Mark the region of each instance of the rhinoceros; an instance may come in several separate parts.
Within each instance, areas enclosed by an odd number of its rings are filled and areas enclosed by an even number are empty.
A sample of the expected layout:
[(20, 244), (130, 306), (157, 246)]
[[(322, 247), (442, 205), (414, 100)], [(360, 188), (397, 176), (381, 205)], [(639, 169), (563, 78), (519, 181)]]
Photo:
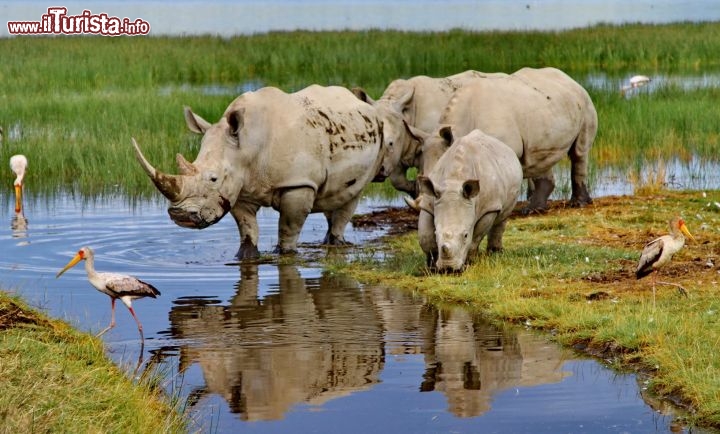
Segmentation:
[(404, 118), (413, 126), (426, 132), (434, 131), (438, 124), (444, 110), (456, 90), (477, 79), (490, 79), (508, 77), (506, 73), (485, 73), (472, 70), (468, 70), (451, 76), (435, 78), (421, 75), (405, 79), (396, 79), (390, 83), (379, 100), (388, 101), (399, 106)]
[[(555, 187), (553, 166), (567, 155), (571, 163), (571, 206), (583, 206), (592, 202), (586, 183), (589, 153), (598, 128), (597, 112), (586, 90), (563, 72), (554, 68), (524, 68), (508, 76), (474, 80), (456, 91), (441, 116), (439, 129), (446, 125), (452, 125), (454, 135), (464, 135), (477, 128), (497, 138), (514, 150), (523, 167), (524, 177), (530, 180), (530, 200), (523, 213), (542, 211), (547, 208), (547, 199)], [(422, 173), (432, 169), (438, 154), (437, 149), (446, 147), (445, 141), (435, 132), (430, 135), (431, 139), (425, 140), (422, 149)]]
[[(421, 75), (405, 79), (397, 79), (391, 82), (382, 95), (377, 101), (373, 100), (361, 89), (357, 88), (353, 90), (359, 98), (371, 104), (402, 113), (414, 135), (420, 143), (427, 134), (435, 129), (442, 113), (456, 90), (475, 79), (484, 78), (489, 79), (508, 75), (503, 73), (492, 73), (488, 74), (471, 70), (450, 76), (438, 78)], [(416, 181), (407, 179), (407, 170), (412, 167), (422, 167), (422, 159), (421, 148), (414, 145), (418, 142), (409, 142), (412, 148), (402, 148), (399, 144), (394, 146), (386, 155), (383, 167), (387, 172), (392, 185), (398, 190), (405, 192), (415, 197), (417, 193)]]
[(452, 142), (429, 173), (418, 176), (421, 209), (418, 225), (419, 243), (427, 258), (428, 265), (443, 271), (461, 271), (478, 253), (478, 247), (483, 238), (488, 235), (487, 252), (502, 251), (502, 237), (507, 219), (513, 210), (520, 192), (523, 178), (522, 168), (513, 150), (501, 141), (478, 130), (474, 130), (466, 135), (453, 140), (452, 131), (448, 129), (442, 138)]
[(186, 122), (192, 131), (203, 134), (200, 150), (194, 162), (190, 163), (178, 154), (179, 175), (168, 175), (156, 169), (146, 160), (133, 138), (137, 159), (160, 192), (170, 200), (169, 215), (181, 227), (202, 229), (217, 222), (229, 211), (236, 221), (241, 243), (237, 255), (240, 260), (258, 257), (259, 230), (256, 215), (260, 207), (271, 207), (279, 211), (278, 243), (275, 251), (280, 253), (296, 252), (298, 236), (309, 213), (324, 212), (329, 225), (323, 244), (345, 245), (344, 231), (357, 205), (362, 190), (380, 172), (386, 141), (402, 142), (409, 139), (400, 114), (383, 112), (357, 99), (348, 89), (336, 86), (326, 87), (313, 85), (290, 95), (272, 86), (242, 94), (231, 102), (218, 122), (212, 125), (186, 107), (185, 112)]

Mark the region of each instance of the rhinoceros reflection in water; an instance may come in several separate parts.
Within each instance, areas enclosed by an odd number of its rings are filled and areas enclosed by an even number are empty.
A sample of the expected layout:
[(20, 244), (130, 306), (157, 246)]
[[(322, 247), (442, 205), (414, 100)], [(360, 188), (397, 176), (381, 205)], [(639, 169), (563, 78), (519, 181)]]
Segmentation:
[(181, 371), (196, 362), (202, 370), (206, 384), (193, 398), (198, 399), (209, 393), (221, 395), (243, 420), (279, 420), (293, 406), (300, 403), (319, 405), (329, 400), (371, 388), (376, 383), (384, 367), (386, 354), (425, 354), (426, 372), (417, 382), (419, 391), (439, 391), (447, 396), (450, 411), (459, 416), (476, 416), (488, 410), (491, 396), (498, 391), (511, 386), (525, 386), (559, 381), (566, 375), (558, 369), (563, 359), (562, 353), (554, 346), (539, 338), (499, 331), (463, 310), (440, 311), (415, 299), (409, 293), (382, 287), (360, 287), (356, 281), (342, 276), (324, 274), (319, 278), (304, 279), (294, 265), (278, 265), (278, 290), (258, 300), (258, 289), (261, 282), (256, 265), (242, 265), (237, 292), (229, 305), (187, 304), (174, 306), (170, 314), (172, 336), (190, 343), (181, 348)]
[(377, 382), (383, 365), (382, 342), (382, 324), (376, 312), (368, 308), (368, 302), (357, 288), (357, 282), (324, 276), (318, 279), (303, 279), (295, 266), (279, 265), (279, 292), (267, 296), (260, 302), (257, 298), (258, 285), (257, 266), (243, 264), (237, 293), (229, 306), (176, 306), (170, 313), (173, 335), (178, 338), (188, 338), (196, 344), (182, 348), (183, 369), (195, 361), (202, 369), (209, 392), (220, 394), (227, 400), (231, 410), (246, 420), (264, 420), (279, 419), (295, 404), (305, 402), (318, 405), (328, 400), (364, 389)]

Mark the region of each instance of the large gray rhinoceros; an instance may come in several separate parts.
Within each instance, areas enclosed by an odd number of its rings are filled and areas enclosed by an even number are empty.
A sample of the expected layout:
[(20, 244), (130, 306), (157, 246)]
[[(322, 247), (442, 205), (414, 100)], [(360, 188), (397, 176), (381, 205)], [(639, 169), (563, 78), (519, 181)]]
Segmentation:
[[(514, 150), (522, 165), (525, 178), (530, 179), (531, 197), (524, 213), (542, 211), (547, 208), (547, 200), (555, 186), (553, 168), (563, 157), (568, 156), (571, 163), (571, 206), (583, 206), (592, 202), (586, 183), (589, 153), (598, 128), (597, 112), (587, 91), (563, 72), (554, 68), (524, 68), (508, 76), (487, 80), (481, 79), (472, 81), (456, 91), (440, 119), (440, 125), (451, 125), (456, 136), (464, 135), (475, 129), (479, 129), (486, 133), (499, 139)], [(425, 140), (422, 150), (422, 171), (427, 172), (434, 164), (437, 152), (430, 152), (429, 148), (444, 146), (437, 143), (438, 134), (431, 134), (432, 139)]]
[(260, 207), (272, 207), (280, 212), (276, 253), (295, 252), (300, 231), (309, 213), (323, 212), (330, 224), (323, 244), (345, 245), (344, 230), (356, 207), (362, 190), (381, 170), (385, 141), (390, 140), (400, 143), (410, 139), (399, 114), (384, 113), (361, 101), (345, 88), (312, 85), (291, 95), (271, 86), (243, 94), (234, 100), (217, 123), (211, 124), (186, 108), (185, 117), (191, 130), (204, 134), (197, 158), (191, 164), (178, 154), (179, 175), (169, 175), (156, 170), (145, 158), (133, 138), (137, 159), (156, 186), (171, 202), (168, 212), (173, 221), (183, 227), (202, 229), (217, 222), (229, 211), (237, 222), (241, 244), (236, 257), (241, 260), (257, 257), (259, 231), (256, 214)]
[(513, 210), (519, 195), (523, 178), (522, 168), (513, 150), (497, 139), (486, 134), (479, 130), (475, 130), (453, 141), (452, 132), (447, 130), (444, 137), (453, 142), (428, 174), (418, 176), (421, 209), (418, 225), (419, 243), (427, 258), (428, 266), (435, 266), (442, 271), (461, 271), (478, 253), (478, 247), (484, 236), (488, 235), (487, 252), (502, 251), (502, 237), (508, 217)]
[(506, 73), (486, 73), (469, 70), (446, 77), (430, 77), (422, 75), (404, 79), (392, 80), (378, 101), (388, 101), (399, 106), (405, 119), (413, 126), (426, 132), (434, 131), (438, 125), (443, 112), (456, 90), (477, 79), (490, 79), (508, 77)]
[[(446, 77), (436, 78), (422, 75), (409, 78), (393, 80), (388, 86), (381, 97), (377, 101), (373, 100), (361, 89), (353, 90), (359, 98), (375, 106), (379, 106), (402, 113), (414, 135), (422, 142), (423, 138), (437, 127), (440, 118), (445, 108), (456, 90), (475, 79), (487, 79), (508, 76), (503, 73), (492, 73), (488, 74), (471, 70), (460, 73)], [(414, 197), (418, 194), (415, 181), (407, 179), (407, 170), (412, 167), (422, 167), (421, 147), (404, 148), (398, 144), (388, 150), (383, 166), (387, 171), (391, 183), (397, 190), (405, 192)], [(411, 146), (416, 143), (410, 142)]]

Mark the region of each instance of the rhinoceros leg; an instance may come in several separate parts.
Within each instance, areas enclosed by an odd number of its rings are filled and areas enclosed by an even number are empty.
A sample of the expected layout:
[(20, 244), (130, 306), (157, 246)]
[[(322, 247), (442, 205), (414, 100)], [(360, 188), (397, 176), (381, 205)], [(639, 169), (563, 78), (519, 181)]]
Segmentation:
[(577, 137), (574, 143), (568, 151), (568, 156), (571, 161), (571, 180), (572, 194), (570, 202), (570, 206), (581, 207), (592, 203), (587, 187), (586, 183), (590, 150), (596, 136), (598, 125), (597, 118), (597, 114), (594, 107), (590, 101), (586, 108), (584, 121)]
[(487, 247), (487, 252), (490, 253), (500, 252), (503, 250), (502, 239), (506, 224), (507, 220), (503, 220), (495, 223), (490, 229), (488, 234)]
[(579, 137), (576, 142), (571, 148), (568, 153), (571, 161), (571, 183), (572, 193), (570, 203), (570, 207), (580, 207), (593, 203), (589, 194), (586, 183), (587, 176), (588, 156), (590, 146), (581, 141)]
[(241, 243), (236, 256), (238, 260), (254, 259), (259, 257), (258, 244), (259, 234), (259, 230), (256, 216), (259, 206), (245, 202), (237, 201), (235, 205), (230, 212), (236, 222), (239, 231)]
[(435, 266), (435, 263), (438, 257), (438, 249), (435, 231), (434, 219), (433, 215), (426, 211), (421, 209), (418, 222), (418, 237), (421, 248), (426, 255), (426, 265), (431, 268)]
[(555, 186), (554, 177), (551, 171), (545, 176), (536, 178), (533, 178), (533, 193), (529, 200), (528, 206), (524, 208), (521, 212), (525, 215), (538, 212), (543, 212), (547, 210), (547, 201)]
[(328, 229), (323, 244), (326, 245), (347, 245), (352, 244), (345, 240), (344, 236), (345, 228), (350, 221), (359, 201), (360, 196), (358, 195), (343, 206), (331, 212), (326, 212), (325, 215), (328, 222)]
[(297, 252), (297, 241), (301, 230), (312, 208), (315, 197), (315, 191), (310, 188), (293, 188), (280, 193), (278, 204), (278, 209), (280, 214), (278, 232), (278, 244), (275, 249), (276, 253), (284, 254)]

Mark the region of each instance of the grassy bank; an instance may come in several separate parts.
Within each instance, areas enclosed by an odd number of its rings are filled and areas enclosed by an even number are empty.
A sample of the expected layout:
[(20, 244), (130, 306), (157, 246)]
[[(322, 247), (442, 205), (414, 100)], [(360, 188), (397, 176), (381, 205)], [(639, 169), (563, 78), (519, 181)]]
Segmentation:
[[(678, 157), (687, 161), (693, 154), (716, 162), (720, 145), (715, 126), (715, 107), (720, 91), (714, 88), (690, 90), (671, 84), (662, 85), (659, 91), (626, 100), (618, 91), (620, 81), (632, 74), (665, 75), (696, 75), (720, 72), (720, 23), (605, 26), (559, 32), (413, 33), (386, 31), (348, 32), (296, 32), (227, 38), (207, 37), (138, 37), (116, 38), (92, 37), (23, 37), (0, 39), (0, 123), (5, 133), (0, 159), (6, 161), (12, 153), (25, 152), (32, 163), (27, 185), (41, 192), (72, 188), (86, 194), (120, 191), (132, 194), (152, 194), (153, 189), (133, 158), (129, 137), (136, 137), (150, 159), (162, 169), (174, 171), (174, 153), (180, 152), (190, 159), (195, 157), (200, 138), (187, 132), (182, 115), (182, 105), (188, 105), (208, 120), (217, 120), (231, 100), (244, 90), (272, 84), (290, 92), (314, 83), (365, 87), (372, 96), (379, 96), (392, 79), (422, 74), (441, 77), (467, 69), (512, 72), (524, 66), (557, 66), (590, 89), (600, 116), (600, 131), (591, 155), (591, 173), (598, 174), (607, 166), (621, 167), (623, 171), (638, 173), (646, 162)], [(589, 85), (595, 76), (607, 77), (607, 87), (596, 88)]]
[(0, 391), (0, 433), (31, 432), (175, 433), (187, 431), (186, 422), (159, 389), (151, 387), (150, 380), (135, 385), (105, 354), (101, 340), (74, 330), (63, 322), (52, 320), (26, 306), (19, 300), (0, 291)]
[[(484, 255), (461, 275), (438, 275), (427, 272), (415, 232), (389, 240), (393, 254), (378, 260), (375, 254), (352, 265), (352, 273), (362, 281), (383, 283), (419, 292), (436, 302), (462, 303), (496, 320), (519, 323), (550, 332), (559, 343), (585, 350), (617, 364), (653, 374), (649, 387), (657, 394), (674, 398), (691, 408), (689, 423), (720, 428), (720, 361), (717, 356), (717, 344), (720, 340), (720, 302), (717, 297), (718, 274), (720, 270), (720, 209), (713, 203), (720, 200), (720, 191), (702, 192), (655, 192), (646, 196), (600, 198), (585, 209), (569, 209), (557, 204), (546, 214), (527, 217), (513, 216), (508, 224), (504, 239), (505, 252), (491, 256)], [(667, 220), (677, 213), (683, 215), (698, 242), (688, 242), (657, 280), (683, 285), (690, 295), (684, 299), (674, 286), (659, 285), (654, 309), (650, 278), (636, 280), (634, 272), (643, 244), (667, 232)]]

